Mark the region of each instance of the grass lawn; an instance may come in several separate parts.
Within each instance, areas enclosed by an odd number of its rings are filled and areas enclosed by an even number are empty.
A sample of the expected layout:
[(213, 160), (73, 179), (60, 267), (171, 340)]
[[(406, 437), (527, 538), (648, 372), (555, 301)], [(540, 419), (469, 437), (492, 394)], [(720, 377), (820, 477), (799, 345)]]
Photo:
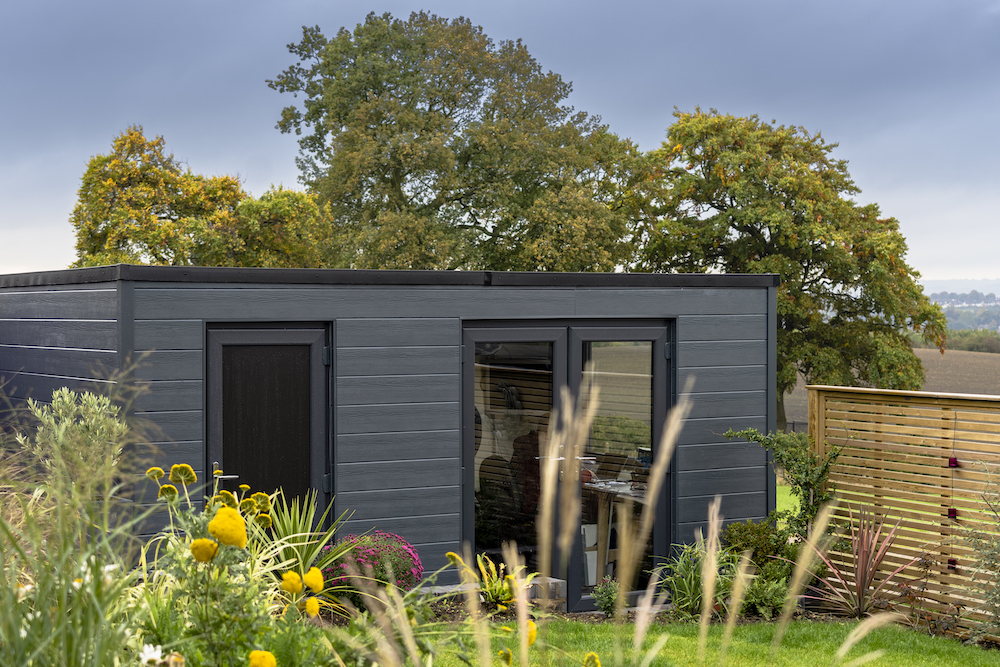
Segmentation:
[(779, 511), (798, 511), (799, 499), (791, 493), (791, 487), (785, 483), (778, 476), (776, 488), (776, 509)]
[[(730, 666), (747, 666), (788, 667), (805, 665), (815, 667), (830, 665), (839, 647), (855, 624), (799, 621), (790, 625), (776, 659), (770, 660), (770, 643), (776, 625), (772, 623), (737, 626), (726, 663)], [(890, 627), (877, 630), (863, 640), (848, 653), (845, 662), (875, 650), (885, 651), (882, 657), (868, 664), (880, 667), (960, 667), (996, 666), (1000, 660), (999, 653), (961, 644), (954, 640), (935, 637), (901, 628)], [(539, 642), (531, 650), (530, 665), (581, 665), (584, 655), (593, 650), (598, 654), (604, 667), (615, 667), (615, 625), (558, 620), (548, 623), (539, 634)], [(645, 643), (647, 650), (664, 632), (670, 636), (667, 642), (651, 665), (697, 665), (698, 627), (695, 623), (652, 625)], [(717, 651), (723, 628), (717, 624), (710, 629), (706, 664), (717, 665)], [(514, 654), (513, 664), (518, 665), (516, 634), (494, 640), (494, 657), (503, 646), (509, 646)], [(465, 665), (451, 652), (437, 657), (434, 664), (448, 667)], [(623, 643), (630, 647), (634, 630), (630, 624), (622, 627)], [(564, 649), (568, 655), (551, 649), (546, 656), (541, 647), (541, 641)], [(628, 661), (631, 653), (626, 650), (625, 657)]]

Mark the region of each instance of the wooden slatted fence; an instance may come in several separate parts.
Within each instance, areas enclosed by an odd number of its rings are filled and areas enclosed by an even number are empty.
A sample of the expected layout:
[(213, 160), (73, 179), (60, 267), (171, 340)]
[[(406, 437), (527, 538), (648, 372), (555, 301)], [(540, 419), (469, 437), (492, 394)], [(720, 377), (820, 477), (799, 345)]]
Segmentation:
[[(899, 565), (920, 557), (931, 561), (928, 577), (917, 564), (906, 568), (898, 577), (900, 581), (926, 582), (923, 607), (939, 616), (953, 612), (953, 605), (961, 608), (960, 627), (966, 632), (986, 618), (974, 580), (984, 577), (975, 571), (975, 554), (963, 537), (969, 529), (997, 532), (997, 522), (986, 513), (982, 498), (991, 480), (1000, 484), (1000, 396), (967, 395), (822, 386), (808, 386), (809, 433), (817, 453), (826, 454), (832, 446), (843, 448), (829, 478), (841, 500), (836, 515), (841, 522), (849, 522), (852, 508), (856, 522), (860, 505), (868, 506), (886, 519), (886, 529), (901, 521), (897, 539), (885, 563), (890, 566), (886, 574)], [(834, 553), (835, 560), (847, 563), (850, 554)]]

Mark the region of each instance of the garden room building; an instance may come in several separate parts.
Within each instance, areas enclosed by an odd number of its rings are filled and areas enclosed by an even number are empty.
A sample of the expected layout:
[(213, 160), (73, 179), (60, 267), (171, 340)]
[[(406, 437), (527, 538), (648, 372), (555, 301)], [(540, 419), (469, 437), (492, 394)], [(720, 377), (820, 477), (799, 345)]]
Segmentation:
[[(666, 555), (671, 543), (690, 542), (707, 520), (708, 503), (720, 494), (725, 520), (763, 519), (775, 504), (774, 476), (763, 448), (722, 436), (729, 429), (775, 430), (776, 275), (594, 274), (214, 268), (118, 265), (0, 276), (0, 376), (14, 405), (28, 397), (45, 401), (55, 388), (92, 389), (134, 361), (134, 378), (146, 389), (130, 408), (133, 416), (151, 426), (143, 465), (191, 464), (202, 479), (222, 467), (230, 484), (300, 495), (316, 489), (322, 509), (332, 502), (334, 515), (352, 511), (342, 534), (378, 529), (401, 535), (415, 546), (429, 572), (447, 563), (444, 555), (469, 541), (477, 552), (499, 553), (500, 541), (516, 539), (531, 569), (536, 569), (534, 519), (539, 500), (539, 461), (552, 413), (564, 386), (575, 393), (590, 382), (600, 387), (600, 404), (581, 462), (582, 524), (566, 578), (569, 608), (592, 607), (589, 592), (602, 575), (615, 573), (617, 529), (622, 511), (655, 511), (656, 521), (645, 564)], [(626, 502), (642, 494), (667, 412), (690, 378), (692, 403), (656, 507)], [(137, 500), (154, 502), (140, 487)]]

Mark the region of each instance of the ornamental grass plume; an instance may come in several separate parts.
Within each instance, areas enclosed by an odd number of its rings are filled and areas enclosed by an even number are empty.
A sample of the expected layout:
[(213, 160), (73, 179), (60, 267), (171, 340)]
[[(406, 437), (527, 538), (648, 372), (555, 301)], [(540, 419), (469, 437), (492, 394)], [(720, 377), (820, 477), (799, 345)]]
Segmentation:
[(249, 667), (276, 667), (277, 663), (274, 655), (270, 651), (254, 650), (249, 654)]
[(321, 593), (324, 588), (324, 580), (321, 571), (316, 567), (311, 567), (307, 573), (302, 578), (303, 583), (316, 594)]
[(299, 574), (293, 571), (289, 571), (282, 574), (282, 589), (287, 592), (293, 594), (298, 594), (302, 592), (303, 588), (303, 583)]
[(247, 541), (246, 525), (243, 517), (237, 510), (230, 507), (225, 506), (220, 508), (213, 519), (208, 524), (209, 533), (222, 544), (245, 548)]
[(203, 563), (207, 563), (214, 559), (218, 550), (218, 543), (207, 538), (199, 538), (192, 541), (190, 548), (191, 553), (196, 560)]

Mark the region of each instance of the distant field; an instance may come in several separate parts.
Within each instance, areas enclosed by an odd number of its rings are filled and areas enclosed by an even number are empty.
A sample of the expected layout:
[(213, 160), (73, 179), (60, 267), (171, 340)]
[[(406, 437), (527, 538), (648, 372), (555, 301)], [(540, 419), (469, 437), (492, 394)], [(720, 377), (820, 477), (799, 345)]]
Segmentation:
[[(915, 352), (924, 364), (926, 375), (923, 391), (995, 395), (1000, 395), (1000, 354), (949, 350), (943, 355), (935, 349), (916, 349)], [(786, 416), (789, 422), (797, 421), (796, 430), (804, 430), (808, 411), (805, 384), (801, 380), (791, 395), (785, 397)]]

